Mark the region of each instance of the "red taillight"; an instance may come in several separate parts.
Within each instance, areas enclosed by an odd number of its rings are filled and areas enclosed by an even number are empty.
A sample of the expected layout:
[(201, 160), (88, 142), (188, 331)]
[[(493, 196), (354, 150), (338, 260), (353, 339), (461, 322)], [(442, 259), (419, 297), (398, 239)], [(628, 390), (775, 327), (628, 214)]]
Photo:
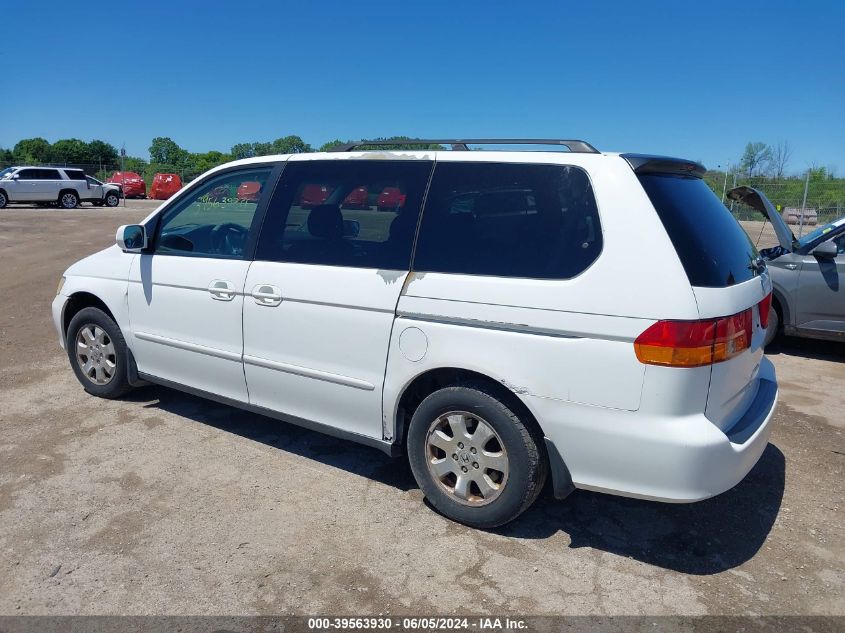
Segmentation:
[(769, 293), (758, 305), (760, 323), (762, 328), (765, 329), (768, 327), (769, 318), (769, 314), (771, 306), (772, 298), (772, 293)]
[(696, 321), (658, 321), (643, 332), (634, 342), (635, 352), (639, 360), (646, 364), (679, 367), (697, 367), (724, 361), (734, 357), (750, 347), (752, 329), (752, 310), (749, 309), (728, 317)]

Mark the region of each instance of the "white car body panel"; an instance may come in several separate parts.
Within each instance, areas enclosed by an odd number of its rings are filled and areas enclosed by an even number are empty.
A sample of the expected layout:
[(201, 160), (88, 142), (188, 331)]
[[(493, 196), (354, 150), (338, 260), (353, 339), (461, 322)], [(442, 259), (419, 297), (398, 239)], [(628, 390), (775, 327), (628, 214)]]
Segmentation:
[[(397, 300), (406, 272), (256, 261), (250, 269), (246, 284), (247, 294), (244, 306), (244, 369), (249, 387), (250, 403), (373, 438), (382, 438), (381, 402), (388, 348)], [(248, 294), (262, 285), (273, 285), (281, 291), (282, 301), (278, 306), (262, 305)]]
[[(250, 262), (239, 260), (153, 255), (139, 255), (134, 260), (129, 274), (128, 303), (130, 313), (132, 349), (140, 372), (165, 380), (176, 382), (203, 391), (241, 402), (248, 401), (242, 361), (242, 326), (243, 288)], [(231, 299), (217, 300), (209, 290), (211, 283), (223, 280), (234, 286)]]
[(64, 310), (68, 298), (79, 293), (88, 293), (98, 298), (106, 305), (120, 327), (125, 339), (129, 342), (130, 334), (126, 295), (130, 267), (136, 255), (125, 253), (114, 244), (71, 265), (64, 273), (65, 281), (60, 294), (57, 295), (52, 305), (53, 320), (58, 332), (60, 344), (65, 347), (63, 322)]
[[(561, 455), (576, 487), (667, 501), (695, 501), (723, 492), (744, 477), (766, 447), (776, 395), (774, 369), (762, 355), (763, 332), (756, 306), (771, 289), (768, 274), (729, 288), (692, 288), (671, 239), (629, 164), (619, 155), (540, 152), (373, 152), (257, 157), (219, 167), (202, 176), (203, 180), (229, 167), (272, 162), (320, 160), (432, 160), (575, 165), (588, 172), (601, 220), (603, 251), (589, 267), (571, 280), (523, 279), (190, 257), (131, 255), (108, 249), (69, 268), (66, 285), (54, 304), (54, 317), (60, 330), (65, 299), (80, 289), (101, 297), (121, 325), (141, 373), (286, 416), (312, 421), (388, 447), (401, 437), (399, 402), (411, 382), (430, 371), (452, 367), (485, 375), (507, 388), (527, 407)], [(633, 341), (657, 320), (693, 320), (731, 315), (753, 306), (754, 326), (751, 348), (727, 362), (705, 367), (675, 368), (641, 364), (635, 355)], [(233, 282), (238, 293), (229, 302), (211, 299), (207, 285), (216, 278)], [(143, 221), (151, 232), (156, 218), (195, 183), (190, 183)], [(279, 305), (263, 304), (264, 285), (279, 291)]]

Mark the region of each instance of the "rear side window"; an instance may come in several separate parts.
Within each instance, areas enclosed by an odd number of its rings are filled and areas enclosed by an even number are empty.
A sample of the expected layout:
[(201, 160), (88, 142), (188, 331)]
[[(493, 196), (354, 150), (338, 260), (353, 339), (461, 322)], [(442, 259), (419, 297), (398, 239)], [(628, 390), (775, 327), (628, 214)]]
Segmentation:
[(40, 169), (36, 170), (37, 174), (37, 178), (43, 180), (62, 180), (62, 178), (58, 171), (54, 169)]
[(596, 202), (587, 173), (578, 167), (554, 165), (448, 162), (436, 166), (422, 219), (413, 268), (418, 271), (546, 279), (567, 279), (580, 274), (596, 260), (602, 248), (602, 236)]
[(423, 193), (431, 171), (431, 161), (385, 161), (333, 160), (329, 161), (293, 161), (287, 163), (262, 228), (256, 258), (261, 260), (310, 264), (401, 270), (409, 270), (413, 240), (417, 225)]
[(643, 174), (639, 179), (657, 212), (681, 260), (691, 285), (703, 287), (727, 287), (752, 279), (756, 270), (751, 265), (759, 255), (750, 239), (730, 212), (700, 178), (677, 175)]

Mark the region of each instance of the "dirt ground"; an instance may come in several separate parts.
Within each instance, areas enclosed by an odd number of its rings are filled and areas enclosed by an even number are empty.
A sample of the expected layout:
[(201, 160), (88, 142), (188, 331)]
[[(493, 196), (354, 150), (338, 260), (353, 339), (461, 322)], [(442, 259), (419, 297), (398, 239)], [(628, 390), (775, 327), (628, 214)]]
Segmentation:
[(843, 506), (845, 345), (796, 340), (783, 341), (771, 351), (782, 388), (771, 443), (755, 468), (739, 486), (714, 499), (691, 505), (667, 505), (578, 491), (563, 503), (546, 496), (512, 525), (486, 533), (449, 522), (427, 508), (405, 462), (369, 449), (159, 387), (146, 387), (119, 401), (97, 400), (82, 391), (57, 344), (49, 310), (61, 272), (73, 261), (111, 243), (117, 225), (142, 219), (156, 203), (130, 201), (128, 208), (63, 211), (17, 207), (0, 213), (0, 614), (450, 614), (845, 614), (845, 524)]

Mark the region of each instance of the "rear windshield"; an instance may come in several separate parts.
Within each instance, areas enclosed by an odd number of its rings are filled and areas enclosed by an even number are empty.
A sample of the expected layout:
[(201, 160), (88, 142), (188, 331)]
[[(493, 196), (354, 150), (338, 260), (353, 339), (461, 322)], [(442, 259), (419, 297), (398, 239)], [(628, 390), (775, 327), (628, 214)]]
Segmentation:
[(692, 286), (705, 287), (727, 287), (752, 279), (756, 273), (750, 264), (759, 257), (756, 248), (740, 225), (702, 179), (680, 175), (642, 174), (639, 179), (656, 210), (677, 252)]

